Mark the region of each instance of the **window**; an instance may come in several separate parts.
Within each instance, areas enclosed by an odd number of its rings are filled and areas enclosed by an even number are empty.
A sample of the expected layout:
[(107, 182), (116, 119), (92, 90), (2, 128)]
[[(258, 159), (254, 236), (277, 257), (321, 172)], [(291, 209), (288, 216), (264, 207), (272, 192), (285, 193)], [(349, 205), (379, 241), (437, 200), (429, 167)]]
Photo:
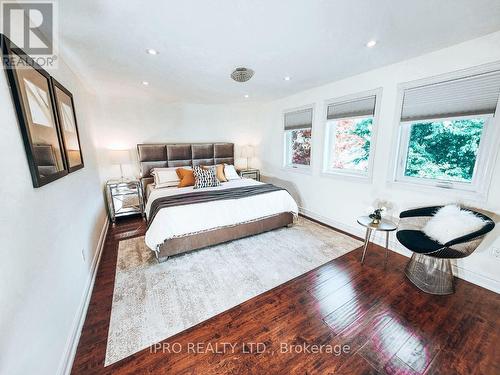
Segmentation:
[(500, 94), (500, 71), (493, 71), (404, 89), (399, 142), (398, 164), (396, 168), (395, 180), (399, 181), (480, 193), (484, 193), (491, 178), (491, 168), (487, 165), (494, 162), (495, 150), (495, 135), (492, 128)]
[(325, 145), (325, 150), (324, 173), (346, 174), (363, 177), (368, 177), (370, 172), (370, 167), (372, 158), (373, 134), (376, 100), (375, 94), (370, 96), (332, 103), (328, 105), (327, 114)]
[(409, 124), (407, 153), (404, 171), (404, 176), (447, 181), (452, 181), (469, 183), (473, 181), (474, 172), (483, 129), (487, 119), (483, 118), (442, 120), (426, 122), (418, 122)]
[(311, 161), (312, 119), (313, 111), (312, 107), (311, 108), (285, 113), (284, 118), (285, 146), (285, 166), (296, 168), (309, 168)]

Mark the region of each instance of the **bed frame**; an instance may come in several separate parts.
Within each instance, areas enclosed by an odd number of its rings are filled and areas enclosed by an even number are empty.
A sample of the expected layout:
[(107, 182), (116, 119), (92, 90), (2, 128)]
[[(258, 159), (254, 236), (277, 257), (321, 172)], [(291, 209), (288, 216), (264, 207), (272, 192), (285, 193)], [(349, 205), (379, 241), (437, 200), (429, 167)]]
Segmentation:
[[(150, 173), (153, 168), (207, 165), (214, 165), (223, 163), (234, 164), (234, 143), (220, 143), (170, 143), (138, 144), (137, 148), (141, 175), (141, 184), (145, 200), (146, 201), (147, 188), (154, 180)], [(157, 259), (161, 262), (166, 260), (171, 256), (241, 238), (261, 233), (281, 227), (293, 225), (293, 213), (282, 213), (277, 215), (266, 217), (246, 223), (219, 228), (204, 232), (167, 240), (156, 249), (154, 249)]]

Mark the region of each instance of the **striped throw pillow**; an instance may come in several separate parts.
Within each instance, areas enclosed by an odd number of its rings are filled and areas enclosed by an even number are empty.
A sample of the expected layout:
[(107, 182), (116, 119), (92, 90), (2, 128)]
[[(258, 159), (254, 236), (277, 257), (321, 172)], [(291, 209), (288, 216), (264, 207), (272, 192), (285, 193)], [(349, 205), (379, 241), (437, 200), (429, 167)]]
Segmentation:
[(195, 179), (194, 189), (195, 189), (220, 186), (220, 183), (216, 176), (214, 168), (205, 169), (198, 166), (193, 167), (193, 172)]

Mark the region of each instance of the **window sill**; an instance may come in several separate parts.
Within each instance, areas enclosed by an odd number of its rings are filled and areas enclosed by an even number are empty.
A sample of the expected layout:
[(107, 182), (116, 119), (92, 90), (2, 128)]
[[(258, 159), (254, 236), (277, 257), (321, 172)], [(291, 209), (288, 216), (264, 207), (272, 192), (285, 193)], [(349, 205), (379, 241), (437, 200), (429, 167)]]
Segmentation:
[(467, 190), (456, 188), (452, 188), (418, 183), (406, 181), (391, 180), (388, 184), (395, 188), (399, 188), (407, 190), (416, 191), (424, 193), (430, 193), (434, 194), (445, 195), (449, 200), (450, 198), (455, 200), (466, 199), (477, 202), (482, 203), (486, 202), (488, 195), (487, 191), (479, 191)]
[(288, 172), (298, 173), (301, 174), (312, 175), (312, 169), (309, 165), (309, 167), (296, 167), (288, 166), (284, 166), (280, 169), (283, 171)]
[(346, 180), (364, 183), (371, 183), (372, 181), (372, 176), (369, 174), (365, 175), (353, 173), (346, 172), (328, 171), (322, 171), (320, 175), (323, 177), (331, 178), (336, 179)]

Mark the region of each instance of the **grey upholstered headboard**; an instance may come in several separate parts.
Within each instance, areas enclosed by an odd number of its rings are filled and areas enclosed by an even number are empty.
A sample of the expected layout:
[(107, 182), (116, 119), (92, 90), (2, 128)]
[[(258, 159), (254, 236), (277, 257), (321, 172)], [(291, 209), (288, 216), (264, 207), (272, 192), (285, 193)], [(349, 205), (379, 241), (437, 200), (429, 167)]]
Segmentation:
[(230, 164), (234, 164), (234, 143), (185, 143), (169, 144), (162, 143), (160, 144), (139, 144), (137, 145), (142, 185), (145, 193), (147, 185), (153, 181), (150, 173), (153, 168), (166, 167), (174, 167), (204, 165), (212, 165), (224, 163)]

